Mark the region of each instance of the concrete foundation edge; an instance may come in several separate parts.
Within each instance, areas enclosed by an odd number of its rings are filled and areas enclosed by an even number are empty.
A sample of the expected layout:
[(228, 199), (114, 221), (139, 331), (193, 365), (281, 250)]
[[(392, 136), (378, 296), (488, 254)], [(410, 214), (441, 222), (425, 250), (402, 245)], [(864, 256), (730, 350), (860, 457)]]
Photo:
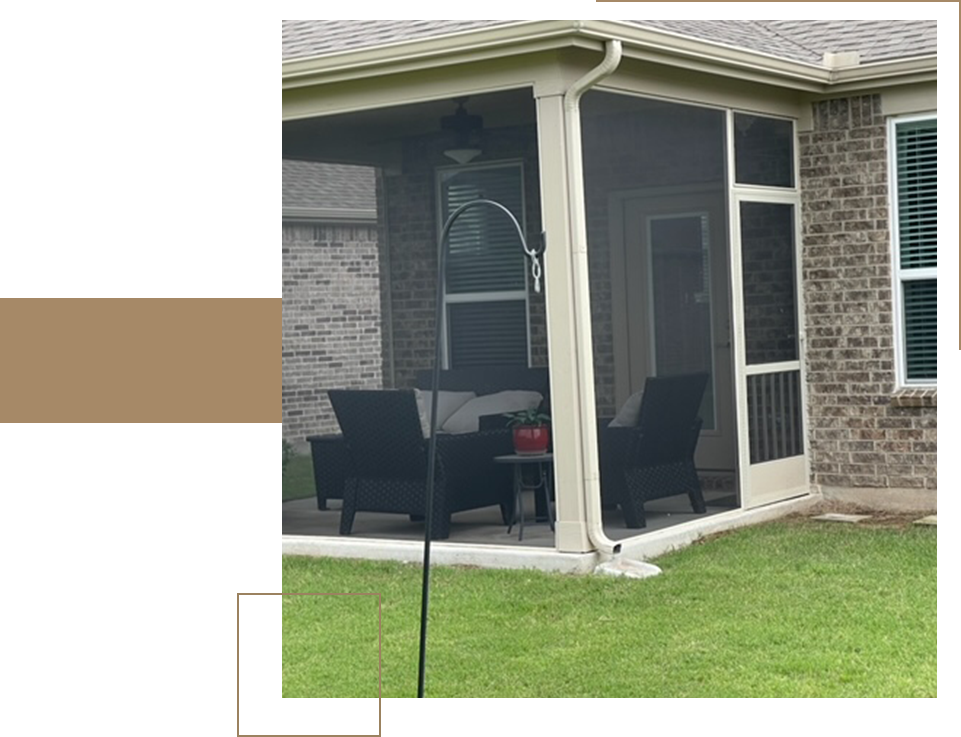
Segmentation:
[[(734, 510), (708, 518), (622, 540), (622, 558), (635, 560), (647, 560), (684, 547), (708, 535), (776, 519), (785, 515), (808, 510), (822, 499), (816, 495), (807, 495), (800, 498), (776, 503), (749, 510)], [(431, 565), (454, 566), (460, 565), (502, 569), (534, 569), (543, 571), (569, 573), (590, 573), (606, 558), (598, 553), (563, 553), (549, 549), (525, 549), (506, 546), (436, 542), (431, 545)], [(282, 555), (290, 555), (396, 561), (420, 564), (423, 558), (423, 542), (320, 537), (312, 536), (284, 535), (282, 539)]]

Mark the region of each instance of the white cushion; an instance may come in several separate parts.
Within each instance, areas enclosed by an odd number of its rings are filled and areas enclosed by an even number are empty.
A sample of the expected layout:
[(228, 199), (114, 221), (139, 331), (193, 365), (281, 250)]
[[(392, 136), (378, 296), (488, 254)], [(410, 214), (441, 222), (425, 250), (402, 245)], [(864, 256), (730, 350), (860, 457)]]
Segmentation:
[(442, 426), (442, 430), (451, 434), (475, 432), (479, 431), (479, 418), (483, 416), (494, 415), (533, 409), (539, 406), (543, 398), (541, 394), (534, 391), (510, 390), (487, 395), (480, 396), (470, 400), (453, 413)]
[(607, 425), (610, 427), (633, 427), (637, 425), (643, 394), (643, 390), (630, 396), (626, 401), (612, 421)]
[[(440, 390), (438, 394), (438, 401), (436, 426), (439, 430), (450, 416), (466, 403), (477, 396), (473, 391), (463, 392), (456, 392)], [(430, 437), (430, 419), (432, 404), (432, 392), (417, 389), (416, 394), (421, 424), (424, 437)]]

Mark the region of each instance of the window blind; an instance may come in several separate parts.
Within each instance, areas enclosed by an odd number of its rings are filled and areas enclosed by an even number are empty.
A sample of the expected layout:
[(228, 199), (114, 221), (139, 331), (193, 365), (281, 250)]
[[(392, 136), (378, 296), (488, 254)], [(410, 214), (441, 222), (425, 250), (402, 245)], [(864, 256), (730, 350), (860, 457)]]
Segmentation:
[(897, 130), (898, 227), (900, 251), (900, 263), (902, 268), (937, 267), (937, 120), (926, 120), (899, 124)]
[(453, 303), (448, 305), (448, 315), (450, 358), (450, 368), (464, 368), (488, 366), (528, 366), (527, 329), (527, 308), (524, 300)]
[[(480, 206), (464, 212), (452, 227), (449, 236), (450, 249), (448, 257), (447, 294), (456, 294), (522, 290), (526, 288), (523, 252), (514, 226), (503, 212), (488, 206)], [(507, 207), (522, 225), (522, 187), (519, 166), (506, 166), (497, 168), (460, 171), (444, 181), (443, 194), (445, 219), (458, 207), (469, 201), (479, 198), (491, 199)]]
[[(508, 216), (498, 209), (486, 205), (465, 210), (450, 230), (446, 283), (448, 364), (450, 368), (461, 368), (510, 365), (527, 366), (529, 361), (526, 279), (526, 261), (516, 229)], [(441, 174), (441, 202), (440, 215), (443, 220), (465, 203), (480, 198), (492, 200), (506, 207), (524, 228), (522, 166), (512, 163), (447, 171)]]
[(903, 281), (903, 301), (906, 367), (906, 375), (909, 380), (937, 379), (937, 281), (933, 279)]

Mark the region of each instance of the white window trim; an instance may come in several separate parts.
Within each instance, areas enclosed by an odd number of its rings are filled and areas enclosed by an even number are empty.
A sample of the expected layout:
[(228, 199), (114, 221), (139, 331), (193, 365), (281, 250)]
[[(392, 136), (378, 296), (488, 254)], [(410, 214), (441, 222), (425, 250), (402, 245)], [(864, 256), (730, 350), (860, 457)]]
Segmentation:
[(903, 308), (902, 286), (905, 281), (937, 279), (937, 267), (902, 269), (900, 263), (900, 252), (898, 211), (897, 137), (896, 132), (899, 124), (931, 120), (937, 121), (937, 112), (890, 117), (887, 124), (888, 158), (889, 228), (891, 239), (892, 289), (896, 389), (936, 388), (938, 382), (925, 379), (907, 379), (906, 341)]
[[(453, 294), (448, 294), (445, 286), (441, 336), (442, 342), (442, 368), (450, 369), (450, 340), (448, 332), (448, 305), (459, 303), (473, 303), (497, 301), (525, 301), (526, 340), (527, 346), (527, 365), (531, 366), (531, 350), (530, 305), (527, 273), (525, 268), (525, 289), (493, 292), (468, 292)], [(472, 164), (437, 167), (435, 173), (435, 211), (437, 219), (437, 235), (438, 249), (441, 245), (440, 240), (446, 218), (441, 209), (443, 201), (443, 186), (446, 178), (461, 171), (492, 169), (515, 167), (519, 170), (521, 191), (521, 212), (518, 221), (522, 230), (526, 235), (526, 197), (524, 163), (522, 159), (506, 159), (497, 161)]]

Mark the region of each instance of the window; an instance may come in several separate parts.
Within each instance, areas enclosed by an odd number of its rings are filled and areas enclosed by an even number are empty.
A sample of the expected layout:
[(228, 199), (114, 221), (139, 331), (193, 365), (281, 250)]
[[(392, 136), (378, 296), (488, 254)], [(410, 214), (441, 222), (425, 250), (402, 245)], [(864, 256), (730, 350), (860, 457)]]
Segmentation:
[[(529, 366), (528, 304), (525, 257), (514, 226), (506, 215), (493, 207), (481, 206), (466, 210), (451, 227), (445, 299), (447, 365), (450, 369), (500, 365)], [(451, 213), (466, 202), (479, 198), (494, 200), (508, 208), (524, 230), (523, 178), (521, 163), (504, 164), (447, 169), (438, 172), (440, 200), (438, 233)]]
[(892, 223), (894, 291), (898, 385), (902, 386), (935, 385), (937, 377), (937, 119), (933, 116), (894, 119), (890, 121)]
[(742, 113), (734, 113), (735, 151), (735, 178), (736, 184), (790, 188), (794, 187), (794, 125), (791, 120), (770, 118)]

